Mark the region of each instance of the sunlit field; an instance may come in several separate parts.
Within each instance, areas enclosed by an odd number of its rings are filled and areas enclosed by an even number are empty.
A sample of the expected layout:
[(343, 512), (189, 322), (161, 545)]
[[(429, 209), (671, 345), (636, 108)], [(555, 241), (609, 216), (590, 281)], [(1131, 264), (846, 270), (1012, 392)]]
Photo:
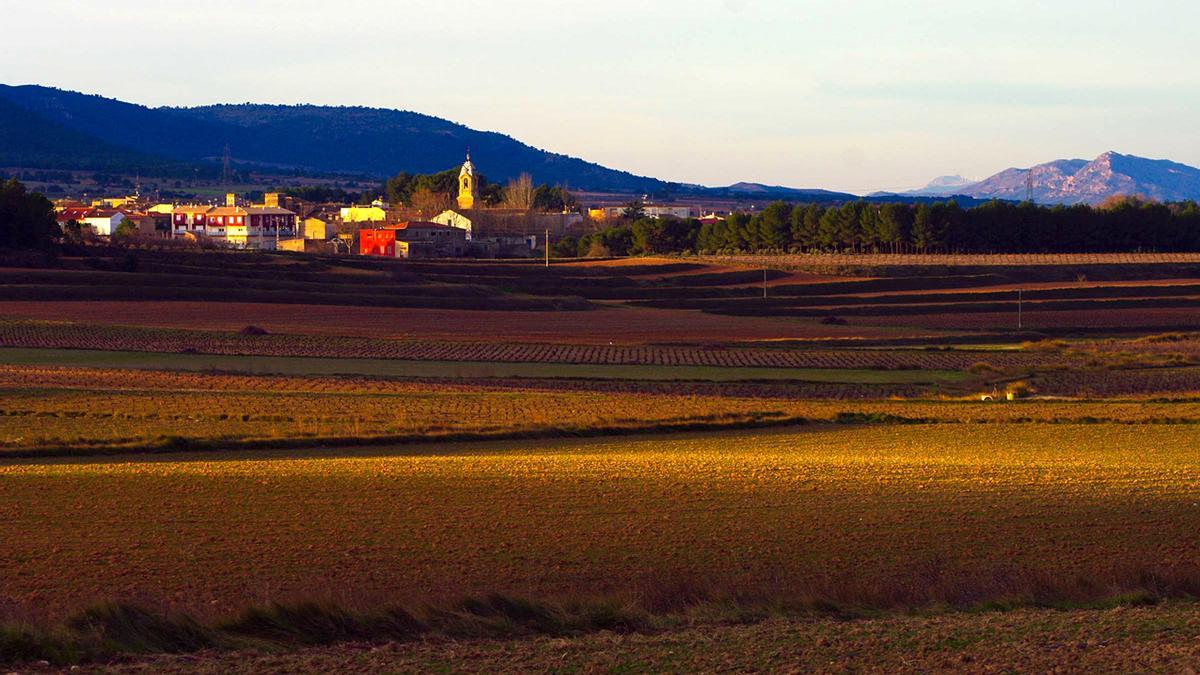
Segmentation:
[(500, 592), (543, 598), (618, 596), (657, 610), (719, 595), (750, 601), (824, 601), (846, 606), (876, 608), (1019, 601), (1090, 601), (1139, 590), (1144, 583), (1197, 584), (1200, 549), (1200, 426), (1024, 425), (835, 428), (663, 438), (429, 446), (394, 455), (193, 457), (105, 462), (9, 463), (0, 468), (0, 567), (6, 570), (3, 605), (16, 614), (68, 613), (100, 600), (127, 599), (206, 614), (232, 612), (248, 604), (317, 596), (349, 604), (452, 600), (470, 593)]
[[(9, 296), (39, 287), (44, 299), (0, 302), (0, 660), (154, 671), (377, 670), (719, 670), (722, 657), (780, 671), (852, 668), (955, 670), (983, 663), (1037, 670), (1077, 661), (1057, 645), (1104, 641), (1081, 662), (1138, 670), (1194, 663), (1195, 603), (1200, 587), (1200, 336), (1190, 315), (1200, 271), (1177, 262), (1089, 269), (1090, 281), (1064, 264), (917, 272), (881, 266), (822, 274), (648, 259), (624, 264), (591, 261), (553, 267), (425, 262), (403, 267), (324, 268), (286, 259), (229, 256), (218, 283), (209, 257), (162, 259), (172, 274), (73, 269), (10, 273)], [(236, 303), (217, 293), (282, 265), (294, 279), (239, 291)], [(1011, 326), (1017, 290), (1024, 292), (1024, 329)]]

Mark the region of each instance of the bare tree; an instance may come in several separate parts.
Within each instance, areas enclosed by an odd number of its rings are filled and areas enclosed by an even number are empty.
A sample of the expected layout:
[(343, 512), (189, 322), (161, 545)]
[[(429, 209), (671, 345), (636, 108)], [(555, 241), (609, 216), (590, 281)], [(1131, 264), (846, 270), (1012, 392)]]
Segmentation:
[(564, 212), (575, 211), (578, 207), (578, 203), (574, 194), (570, 191), (569, 186), (565, 181), (559, 187), (560, 194)]
[(508, 182), (503, 192), (502, 206), (509, 209), (530, 210), (534, 204), (535, 190), (531, 175), (523, 172), (519, 177)]
[(440, 192), (434, 192), (427, 188), (420, 188), (410, 196), (411, 207), (426, 217), (430, 217), (435, 216), (450, 208), (451, 200), (448, 193)]

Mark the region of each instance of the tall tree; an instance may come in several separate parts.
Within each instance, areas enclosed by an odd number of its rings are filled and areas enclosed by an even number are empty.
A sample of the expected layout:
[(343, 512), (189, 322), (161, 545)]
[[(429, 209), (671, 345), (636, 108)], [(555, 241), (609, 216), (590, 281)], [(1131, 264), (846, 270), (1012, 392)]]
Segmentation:
[(818, 222), (816, 241), (818, 248), (825, 250), (836, 250), (842, 247), (842, 232), (840, 210), (836, 208), (830, 208), (823, 211)]
[(791, 205), (782, 201), (776, 201), (767, 206), (761, 214), (758, 223), (758, 239), (762, 246), (768, 249), (782, 251), (786, 250), (791, 242), (791, 233), (790, 220), (792, 209)]
[(506, 208), (528, 211), (534, 206), (535, 190), (531, 176), (527, 173), (522, 173), (519, 177), (508, 182), (504, 188), (502, 206)]
[(626, 204), (622, 212), (622, 218), (633, 220), (645, 217), (645, 211), (644, 204), (640, 199), (636, 199)]
[(940, 244), (935, 229), (932, 210), (928, 204), (922, 203), (917, 208), (914, 215), (911, 237), (914, 248), (920, 252), (924, 253)]
[(53, 204), (41, 194), (28, 192), (23, 184), (13, 178), (0, 185), (0, 248), (26, 249), (31, 248), (45, 248), (51, 245), (61, 237), (61, 231), (58, 226)]

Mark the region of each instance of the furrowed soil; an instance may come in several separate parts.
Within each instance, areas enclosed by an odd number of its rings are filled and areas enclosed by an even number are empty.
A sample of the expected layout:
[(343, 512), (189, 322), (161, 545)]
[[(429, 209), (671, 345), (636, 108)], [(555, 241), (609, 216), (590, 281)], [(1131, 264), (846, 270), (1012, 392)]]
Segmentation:
[(16, 617), (60, 618), (99, 601), (118, 599), (219, 617), (274, 600), (325, 598), (356, 607), (460, 600), (463, 596), (498, 592), (533, 598), (620, 597), (657, 611), (707, 597), (735, 597), (740, 602), (826, 602), (839, 607), (894, 608), (1005, 602), (1087, 602), (1154, 588), (1171, 595), (1200, 587), (1200, 459), (1200, 425), (994, 424), (854, 427), (616, 439), (415, 446), (405, 451), (303, 452), (178, 456), (139, 460), (7, 461), (0, 465), (0, 568), (6, 571), (0, 606)]
[[(1038, 400), (987, 403), (959, 400), (805, 400), (794, 397), (806, 387), (831, 386), (845, 395), (844, 385), (623, 383), (625, 390), (589, 382), (480, 380), (462, 382), (450, 379), (420, 381), (358, 377), (302, 377), (0, 365), (0, 456), (111, 454), (205, 448), (217, 452), (241, 448), (312, 447), (322, 445), (412, 443), (439, 438), (481, 439), (521, 435), (547, 437), (676, 429), (723, 428), (814, 423), (1065, 423), (1200, 424), (1200, 399), (1184, 397), (1160, 401)], [(1060, 374), (1078, 387), (1164, 386), (1174, 382), (1200, 389), (1200, 369), (1148, 369), (1157, 379), (1136, 379), (1137, 371)]]

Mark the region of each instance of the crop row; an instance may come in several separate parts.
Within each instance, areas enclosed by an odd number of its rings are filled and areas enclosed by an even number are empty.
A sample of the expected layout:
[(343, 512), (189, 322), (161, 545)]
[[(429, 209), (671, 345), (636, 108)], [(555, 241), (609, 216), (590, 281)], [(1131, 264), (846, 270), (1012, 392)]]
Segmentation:
[(1036, 385), (1039, 393), (1049, 395), (1079, 396), (1101, 398), (1157, 398), (1167, 396), (1194, 395), (1200, 391), (1200, 368), (1187, 367), (1183, 368), (1153, 368), (1105, 371), (1100, 370), (1059, 371), (1040, 374), (1036, 379)]
[(985, 355), (967, 351), (766, 349), (464, 342), (417, 340), (398, 340), (308, 335), (247, 335), (239, 333), (74, 324), (0, 321), (0, 347), (57, 348), (160, 352), (191, 352), (213, 354), (488, 362), (790, 368), (963, 370), (982, 360), (1000, 368), (1070, 365), (1077, 361), (1063, 355), (1013, 352), (990, 352)]
[[(768, 420), (827, 422), (894, 421), (945, 423), (1111, 421), (1133, 423), (1164, 421), (1200, 421), (1200, 401), (1165, 403), (1126, 401), (1037, 401), (987, 404), (977, 401), (822, 400), (738, 395), (738, 390), (593, 391), (530, 385), (518, 387), (352, 380), (340, 391), (321, 382), (308, 391), (300, 389), (306, 380), (327, 381), (337, 378), (295, 378), (8, 367), (0, 368), (0, 447), (28, 449), (114, 445), (155, 446), (173, 438), (215, 443), (297, 439), (417, 437), (456, 434), (491, 435), (502, 433), (592, 433), (602, 430), (647, 429), (686, 424), (735, 424)], [(1038, 380), (1038, 387), (1087, 386), (1089, 381)], [(1194, 383), (1200, 388), (1200, 374), (1192, 373)]]

